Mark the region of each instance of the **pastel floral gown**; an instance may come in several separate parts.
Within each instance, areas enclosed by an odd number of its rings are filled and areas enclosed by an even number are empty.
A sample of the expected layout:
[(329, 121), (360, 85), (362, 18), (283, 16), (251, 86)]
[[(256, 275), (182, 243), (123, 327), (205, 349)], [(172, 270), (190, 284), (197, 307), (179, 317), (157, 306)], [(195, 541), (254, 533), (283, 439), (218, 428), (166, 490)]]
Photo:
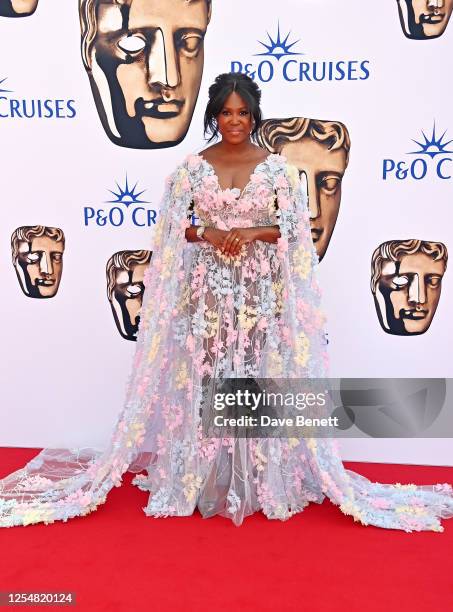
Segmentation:
[[(256, 167), (245, 189), (221, 189), (213, 167), (199, 155), (189, 155), (169, 178), (154, 236), (152, 261), (147, 271), (137, 347), (123, 405), (107, 448), (45, 449), (21, 469), (0, 480), (0, 526), (27, 525), (40, 522), (48, 523), (88, 514), (105, 502), (109, 490), (120, 485), (125, 471), (136, 473), (132, 483), (150, 494), (144, 512), (151, 517), (188, 516), (197, 508), (205, 518), (219, 513), (239, 525), (247, 515), (260, 510), (270, 519), (287, 519), (313, 502), (321, 503), (326, 496), (346, 514), (363, 524), (409, 531), (444, 531), (439, 519), (453, 517), (453, 490), (450, 484), (423, 485), (379, 484), (344, 468), (334, 439), (307, 438), (203, 438), (199, 412), (204, 400), (203, 386), (215, 377), (298, 378), (326, 377), (327, 363), (324, 318), (320, 309), (320, 294), (315, 276), (318, 259), (311, 239), (306, 196), (295, 168), (287, 164), (283, 156), (272, 154)], [(187, 243), (185, 236), (192, 210), (203, 223), (221, 228), (279, 225), (281, 236), (276, 244), (257, 241), (243, 247), (240, 257), (228, 258), (207, 242)]]

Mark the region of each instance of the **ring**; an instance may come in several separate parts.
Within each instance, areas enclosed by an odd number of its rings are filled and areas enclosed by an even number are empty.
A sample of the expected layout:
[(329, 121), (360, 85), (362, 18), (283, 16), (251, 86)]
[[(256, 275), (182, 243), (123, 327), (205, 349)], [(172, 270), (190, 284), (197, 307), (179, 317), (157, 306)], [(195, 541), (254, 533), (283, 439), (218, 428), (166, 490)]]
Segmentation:
[(239, 239), (237, 237), (233, 240), (238, 241), (239, 241)]

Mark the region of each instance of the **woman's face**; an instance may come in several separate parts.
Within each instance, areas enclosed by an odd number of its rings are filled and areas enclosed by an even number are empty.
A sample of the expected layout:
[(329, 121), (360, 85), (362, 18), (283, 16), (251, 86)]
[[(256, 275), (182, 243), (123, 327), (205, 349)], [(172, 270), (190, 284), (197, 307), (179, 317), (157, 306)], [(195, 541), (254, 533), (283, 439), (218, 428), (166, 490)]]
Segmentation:
[(227, 98), (221, 111), (217, 117), (218, 129), (224, 141), (231, 144), (240, 144), (250, 138), (250, 134), (253, 126), (253, 119), (248, 107), (244, 100), (236, 92), (232, 92)]

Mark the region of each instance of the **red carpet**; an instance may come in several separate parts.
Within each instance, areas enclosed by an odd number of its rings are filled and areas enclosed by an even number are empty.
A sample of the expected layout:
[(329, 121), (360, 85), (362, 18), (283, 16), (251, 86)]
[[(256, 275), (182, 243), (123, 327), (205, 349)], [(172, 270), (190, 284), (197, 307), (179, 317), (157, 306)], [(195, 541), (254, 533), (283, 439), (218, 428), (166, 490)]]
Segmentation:
[[(192, 610), (233, 611), (396, 612), (446, 612), (453, 609), (453, 520), (444, 521), (445, 532), (408, 533), (359, 525), (326, 500), (322, 505), (313, 504), (287, 522), (269, 521), (261, 514), (250, 516), (239, 529), (223, 517), (203, 519), (198, 514), (191, 517), (159, 519), (147, 518), (142, 510), (148, 495), (130, 484), (132, 474), (127, 474), (122, 487), (112, 490), (103, 506), (88, 516), (59, 523), (0, 529), (0, 591), (74, 591), (77, 598), (76, 607), (52, 608), (84, 611), (183, 611)], [(346, 466), (374, 480), (422, 484), (453, 481), (453, 468), (347, 463)], [(0, 477), (20, 467), (38, 451), (29, 449), (0, 449)]]

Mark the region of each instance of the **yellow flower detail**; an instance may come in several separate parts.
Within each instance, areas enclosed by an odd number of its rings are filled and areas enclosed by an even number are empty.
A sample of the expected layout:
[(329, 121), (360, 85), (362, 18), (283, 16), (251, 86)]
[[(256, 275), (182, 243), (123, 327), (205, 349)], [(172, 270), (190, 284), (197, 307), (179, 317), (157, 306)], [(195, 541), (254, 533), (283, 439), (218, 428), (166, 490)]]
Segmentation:
[(409, 506), (405, 505), (407, 506), (397, 506), (394, 510), (398, 513), (404, 513), (418, 515), (424, 515), (426, 514), (426, 510), (424, 508), (420, 507)]
[(176, 309), (180, 312), (185, 309), (190, 302), (190, 292), (191, 292), (189, 283), (187, 286), (186, 284), (181, 292), (181, 296), (177, 304)]
[(152, 339), (150, 349), (148, 355), (148, 363), (151, 363), (155, 358), (157, 354), (159, 347), (161, 338), (159, 333), (155, 333)]
[(276, 215), (275, 200), (274, 201), (275, 196), (273, 194), (272, 196), (268, 198), (268, 204), (267, 208), (269, 216), (271, 219), (275, 219)]
[(40, 521), (42, 517), (41, 518), (41, 514), (39, 510), (31, 510), (27, 512), (26, 512), (23, 517), (23, 525), (26, 526), (30, 524), (36, 523)]
[(413, 484), (406, 484), (404, 485), (400, 483), (397, 483), (393, 486), (395, 486), (395, 488), (407, 490), (415, 490), (417, 489), (417, 485)]
[(160, 215), (159, 219), (154, 230), (154, 244), (156, 245), (160, 240), (162, 236), (163, 230), (165, 223), (166, 220), (164, 215)]
[(257, 445), (254, 452), (256, 460), (256, 467), (257, 471), (262, 471), (264, 470), (264, 466), (263, 464), (267, 463), (267, 459), (266, 458), (261, 452), (259, 445)]
[(306, 444), (309, 449), (313, 452), (316, 452), (317, 448), (317, 440), (314, 438), (307, 438), (306, 440)]
[(359, 511), (358, 507), (354, 505), (351, 501), (347, 501), (339, 506), (340, 509), (344, 514), (353, 516), (355, 522), (361, 521), (360, 522), (365, 525), (368, 525), (364, 518), (363, 514)]
[(303, 245), (299, 245), (295, 250), (293, 256), (293, 268), (295, 273), (298, 274), (301, 279), (305, 279), (309, 276), (311, 268), (311, 254)]
[(219, 324), (219, 318), (218, 314), (213, 310), (205, 312), (205, 316), (206, 324), (206, 328), (203, 334), (203, 337), (208, 338), (216, 336), (218, 332)]
[(282, 374), (283, 364), (283, 360), (280, 354), (275, 349), (269, 353), (269, 362), (268, 364), (270, 377), (274, 377), (278, 376)]
[(257, 319), (257, 311), (255, 308), (243, 305), (242, 305), (239, 310), (238, 316), (237, 317), (241, 327), (248, 331), (255, 326)]
[(176, 379), (176, 387), (177, 389), (181, 389), (185, 387), (188, 381), (188, 372), (187, 365), (185, 361), (184, 361), (179, 365), (179, 369), (177, 369)]
[(182, 185), (184, 178), (188, 175), (188, 171), (184, 168), (180, 168), (179, 175), (175, 181), (173, 188), (173, 194), (177, 197), (178, 197), (183, 193), (183, 189)]
[(281, 281), (277, 282), (273, 282), (272, 285), (272, 289), (275, 294), (276, 301), (276, 305), (274, 313), (276, 315), (280, 313), (281, 313), (283, 306), (282, 297), (283, 285)]
[(297, 168), (293, 165), (291, 164), (287, 164), (287, 171), (289, 182), (293, 190), (297, 188), (298, 183), (299, 179), (299, 172)]
[(308, 338), (302, 330), (297, 336), (295, 340), (295, 362), (302, 367), (306, 366), (309, 356), (309, 352), (310, 342)]
[(170, 275), (170, 269), (172, 262), (174, 258), (174, 252), (171, 247), (168, 246), (164, 248), (162, 256), (162, 263), (161, 278), (168, 278)]
[(182, 481), (185, 486), (183, 490), (186, 500), (190, 502), (194, 500), (197, 490), (201, 487), (202, 481), (202, 477), (195, 477), (194, 473), (189, 473), (182, 476)]

